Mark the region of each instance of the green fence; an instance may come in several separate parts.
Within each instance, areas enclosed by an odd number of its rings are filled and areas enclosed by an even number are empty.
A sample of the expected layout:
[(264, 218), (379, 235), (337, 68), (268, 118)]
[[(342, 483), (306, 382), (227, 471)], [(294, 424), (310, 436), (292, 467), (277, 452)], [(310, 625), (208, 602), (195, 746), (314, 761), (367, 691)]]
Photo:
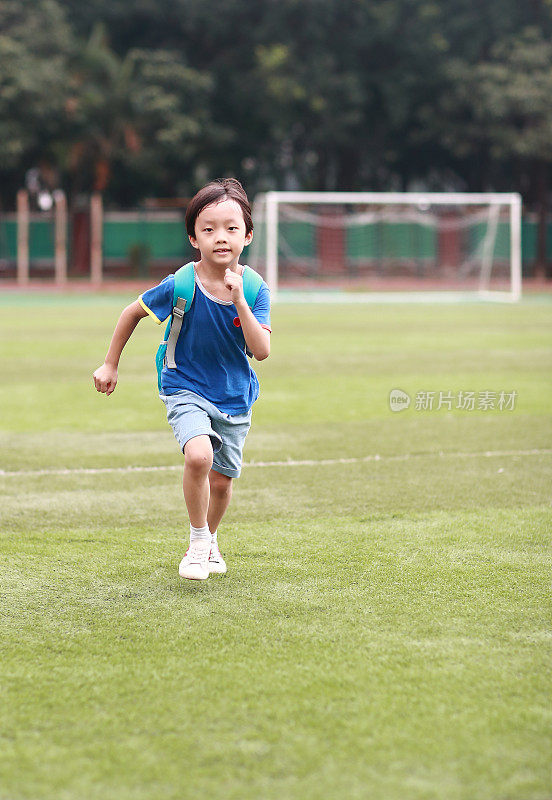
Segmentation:
[[(345, 233), (344, 257), (349, 262), (379, 260), (423, 260), (437, 262), (439, 255), (439, 234), (435, 228), (411, 222), (385, 222), (347, 227)], [(279, 223), (279, 257), (284, 261), (294, 259), (317, 259), (320, 254), (316, 228), (312, 223), (302, 221), (294, 222), (287, 221)], [(522, 260), (524, 264), (532, 264), (537, 258), (537, 220), (525, 219), (522, 224)], [(508, 222), (502, 221), (498, 223), (493, 255), (498, 261), (507, 261), (510, 256), (510, 231)], [(488, 225), (482, 222), (471, 226), (462, 234), (464, 238), (463, 249), (468, 252), (474, 252), (481, 247)], [(552, 261), (552, 221), (547, 229), (547, 258)]]
[[(146, 275), (152, 266), (174, 266), (189, 260), (195, 252), (189, 243), (182, 212), (145, 212), (106, 212), (103, 221), (103, 255), (106, 274), (112, 269), (121, 269), (127, 274)], [(361, 226), (352, 226), (345, 229), (343, 241), (343, 256), (352, 264), (362, 261), (415, 259), (436, 262), (439, 254), (439, 236), (435, 229), (412, 222), (383, 222)], [(283, 263), (295, 259), (313, 262), (320, 257), (320, 241), (316, 226), (308, 222), (286, 222), (280, 224), (280, 257)], [(54, 221), (51, 215), (31, 214), (29, 233), (29, 254), (31, 267), (54, 267)], [(14, 267), (17, 257), (17, 226), (15, 214), (0, 217), (0, 265)], [(522, 262), (527, 269), (535, 262), (537, 253), (537, 220), (527, 216), (522, 224)], [(493, 256), (499, 260), (508, 261), (510, 248), (509, 227), (505, 221), (500, 221), (498, 227)], [(486, 223), (479, 223), (470, 227), (465, 235), (469, 238), (468, 248), (475, 251), (485, 235)], [(547, 230), (547, 257), (552, 262), (552, 220)], [(70, 219), (68, 229), (68, 248), (70, 271), (73, 240)], [(262, 239), (264, 226), (259, 226), (255, 234)]]
[[(30, 261), (40, 264), (53, 264), (55, 249), (54, 219), (43, 216), (33, 215), (30, 220), (29, 227), (29, 255)], [(17, 223), (14, 215), (10, 215), (0, 220), (0, 259), (15, 262), (17, 258)]]
[(377, 260), (405, 260), (412, 259), (426, 261), (436, 261), (438, 253), (438, 239), (436, 229), (414, 223), (381, 222), (362, 226), (352, 226), (347, 229), (346, 242), (346, 257), (350, 262)]
[(105, 213), (103, 225), (103, 254), (106, 262), (132, 260), (141, 253), (146, 254), (147, 260), (176, 261), (180, 260), (186, 255), (193, 252), (186, 233), (183, 216), (179, 213), (171, 214), (130, 214), (116, 213)]

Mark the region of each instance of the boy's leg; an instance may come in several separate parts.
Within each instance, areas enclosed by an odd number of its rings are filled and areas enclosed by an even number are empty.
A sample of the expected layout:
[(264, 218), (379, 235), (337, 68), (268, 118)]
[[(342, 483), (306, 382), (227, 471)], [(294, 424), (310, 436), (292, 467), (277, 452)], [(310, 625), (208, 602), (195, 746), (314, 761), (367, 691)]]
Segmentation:
[(183, 484), (184, 495), (191, 526), (190, 545), (179, 566), (179, 574), (184, 578), (199, 580), (205, 580), (209, 575), (209, 559), (211, 548), (211, 536), (207, 523), (207, 514), (210, 496), (209, 475), (213, 458), (213, 449), (209, 435), (198, 435), (187, 441), (184, 447), (185, 462)]
[(232, 495), (232, 481), (233, 479), (215, 470), (211, 469), (209, 473), (210, 495), (207, 516), (207, 523), (211, 532), (215, 533), (229, 505)]
[(232, 478), (212, 469), (209, 474), (210, 492), (210, 496), (209, 507), (207, 516), (208, 524), (208, 528), (211, 534), (211, 549), (209, 557), (209, 573), (225, 574), (227, 571), (226, 563), (218, 547), (217, 534), (217, 529), (227, 509), (231, 499), (232, 493)]
[(229, 505), (232, 495), (233, 478), (239, 477), (242, 464), (242, 453), (245, 439), (251, 423), (251, 411), (238, 415), (216, 414), (211, 417), (212, 428), (219, 434), (222, 441), (222, 447), (214, 454), (213, 467), (209, 476), (211, 495), (208, 513), (208, 525), (212, 535), (209, 562), (210, 572), (222, 574), (226, 573), (226, 565), (218, 547), (217, 536), (217, 529)]
[(209, 435), (200, 435), (189, 440), (184, 446), (185, 464), (184, 469), (183, 488), (185, 500), (191, 525), (195, 528), (203, 528), (207, 523), (207, 515), (209, 507), (210, 493), (209, 476), (213, 461), (213, 449)]
[(213, 462), (213, 452), (222, 446), (222, 439), (212, 426), (207, 401), (191, 392), (184, 390), (171, 395), (160, 395), (167, 408), (167, 418), (182, 449), (185, 457), (183, 484), (184, 496), (190, 520), (190, 545), (179, 567), (179, 573), (182, 577), (200, 580), (205, 580), (209, 574), (209, 559), (211, 548), (211, 536), (207, 523), (210, 494), (209, 475)]

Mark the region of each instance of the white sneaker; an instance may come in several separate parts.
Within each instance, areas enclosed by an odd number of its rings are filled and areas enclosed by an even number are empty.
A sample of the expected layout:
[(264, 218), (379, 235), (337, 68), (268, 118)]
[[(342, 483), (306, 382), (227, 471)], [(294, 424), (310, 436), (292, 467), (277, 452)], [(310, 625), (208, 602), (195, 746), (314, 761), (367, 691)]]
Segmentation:
[(209, 556), (211, 547), (210, 542), (201, 540), (191, 543), (179, 566), (179, 574), (181, 577), (193, 580), (206, 580), (209, 575)]
[(208, 563), (209, 573), (224, 574), (227, 572), (227, 566), (221, 554), (217, 543), (212, 543)]

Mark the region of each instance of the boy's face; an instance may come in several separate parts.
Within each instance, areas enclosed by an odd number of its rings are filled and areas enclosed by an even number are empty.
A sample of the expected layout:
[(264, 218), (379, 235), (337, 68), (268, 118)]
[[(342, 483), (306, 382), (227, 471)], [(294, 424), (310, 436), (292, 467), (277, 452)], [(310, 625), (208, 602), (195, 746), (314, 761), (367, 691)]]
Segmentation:
[(246, 234), (246, 227), (240, 205), (235, 200), (227, 199), (203, 208), (196, 218), (195, 225), (195, 237), (189, 236), (192, 247), (199, 249), (202, 258), (212, 264), (224, 268), (232, 268), (237, 265), (240, 256), (245, 246), (251, 242), (254, 233)]

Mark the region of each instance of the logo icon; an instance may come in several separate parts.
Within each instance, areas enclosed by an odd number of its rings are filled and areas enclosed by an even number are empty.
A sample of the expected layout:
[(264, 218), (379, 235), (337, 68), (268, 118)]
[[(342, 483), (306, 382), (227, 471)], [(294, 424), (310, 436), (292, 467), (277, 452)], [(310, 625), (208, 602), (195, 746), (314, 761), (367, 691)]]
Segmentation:
[(390, 391), (389, 400), (389, 404), (391, 412), (399, 412), (407, 409), (411, 402), (410, 396), (405, 392), (399, 389), (394, 389)]

